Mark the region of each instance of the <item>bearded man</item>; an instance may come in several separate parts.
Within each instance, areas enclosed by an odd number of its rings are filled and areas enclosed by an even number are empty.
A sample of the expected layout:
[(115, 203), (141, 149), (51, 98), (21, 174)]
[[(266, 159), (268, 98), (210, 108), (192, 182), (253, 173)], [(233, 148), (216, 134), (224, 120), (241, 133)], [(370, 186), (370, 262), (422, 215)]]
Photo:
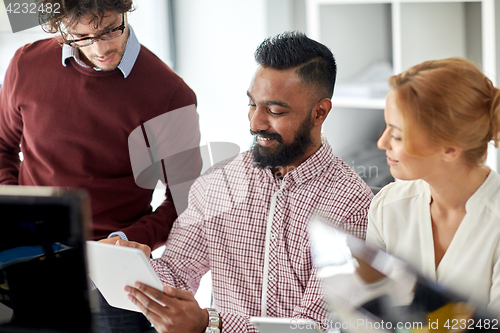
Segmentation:
[[(130, 298), (143, 312), (159, 332), (258, 332), (248, 319), (253, 316), (297, 318), (309, 318), (323, 324), (328, 319), (328, 312), (320, 282), (313, 267), (307, 231), (308, 221), (316, 209), (322, 211), (326, 217), (360, 238), (364, 238), (367, 224), (367, 213), (372, 197), (372, 192), (353, 170), (333, 153), (326, 139), (321, 133), (321, 128), (332, 106), (331, 100), (336, 76), (336, 65), (331, 50), (301, 33), (291, 32), (267, 39), (256, 49), (255, 56), (258, 66), (248, 90), (250, 130), (256, 139), (253, 148), (228, 161), (215, 166), (196, 181), (190, 191), (188, 208), (175, 222), (162, 257), (150, 262), (165, 285), (163, 293), (141, 283), (126, 288)], [(193, 297), (202, 276), (211, 269), (213, 288), (213, 308), (201, 309)], [(141, 248), (149, 256), (148, 247), (133, 242), (119, 241), (119, 245)]]

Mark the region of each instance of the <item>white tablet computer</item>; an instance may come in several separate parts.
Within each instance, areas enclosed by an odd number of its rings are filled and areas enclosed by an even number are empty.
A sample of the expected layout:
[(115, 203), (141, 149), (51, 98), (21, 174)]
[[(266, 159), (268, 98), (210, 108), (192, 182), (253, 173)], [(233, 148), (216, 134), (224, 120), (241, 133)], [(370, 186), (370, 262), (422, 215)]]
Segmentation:
[(260, 333), (292, 333), (298, 331), (304, 333), (320, 333), (324, 332), (320, 329), (320, 325), (314, 321), (309, 319), (280, 318), (270, 317), (251, 317), (250, 321)]
[(133, 286), (135, 282), (140, 282), (151, 286), (159, 290), (163, 291), (163, 285), (159, 278), (151, 266), (145, 254), (139, 249), (114, 245), (92, 241), (87, 241), (86, 245), (89, 276), (95, 285), (109, 304), (114, 307), (140, 312), (139, 308), (132, 303), (127, 297), (128, 293), (124, 290), (125, 286)]

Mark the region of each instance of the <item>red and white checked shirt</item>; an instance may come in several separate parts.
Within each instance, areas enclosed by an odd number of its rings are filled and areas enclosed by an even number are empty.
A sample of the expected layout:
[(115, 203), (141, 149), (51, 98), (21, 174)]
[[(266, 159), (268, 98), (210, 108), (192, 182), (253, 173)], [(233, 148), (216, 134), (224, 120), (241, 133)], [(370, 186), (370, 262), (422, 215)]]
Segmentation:
[(197, 180), (191, 188), (188, 208), (175, 222), (167, 242), (165, 251), (161, 258), (150, 261), (163, 282), (177, 288), (196, 291), (201, 277), (211, 269), (213, 285), (213, 307), (220, 312), (223, 332), (259, 332), (248, 322), (251, 316), (310, 318), (320, 323), (327, 319), (328, 310), (322, 296), (322, 290), (313, 268), (307, 232), (307, 224), (314, 210), (319, 208), (332, 221), (338, 221), (347, 230), (356, 236), (364, 239), (367, 225), (367, 214), (373, 193), (351, 168), (332, 153), (330, 146), (325, 140), (321, 148), (297, 168), (280, 179), (274, 177), (269, 169), (254, 168), (251, 151), (244, 152), (228, 162), (215, 166)]

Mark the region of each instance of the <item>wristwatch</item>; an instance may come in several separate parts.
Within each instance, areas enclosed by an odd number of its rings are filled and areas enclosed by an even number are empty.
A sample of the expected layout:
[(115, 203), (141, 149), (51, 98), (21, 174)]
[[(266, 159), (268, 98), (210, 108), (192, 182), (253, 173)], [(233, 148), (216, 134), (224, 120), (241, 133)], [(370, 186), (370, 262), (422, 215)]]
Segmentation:
[(208, 325), (205, 331), (205, 333), (220, 333), (219, 326), (220, 321), (220, 317), (218, 313), (215, 309), (211, 308), (206, 308), (207, 312), (208, 310), (209, 318)]

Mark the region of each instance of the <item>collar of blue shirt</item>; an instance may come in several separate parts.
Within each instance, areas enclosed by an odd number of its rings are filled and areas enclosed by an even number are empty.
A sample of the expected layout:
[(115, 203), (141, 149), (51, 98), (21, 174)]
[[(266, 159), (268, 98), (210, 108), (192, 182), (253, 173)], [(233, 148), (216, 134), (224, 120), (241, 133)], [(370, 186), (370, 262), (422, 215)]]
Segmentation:
[[(136, 61), (140, 51), (141, 46), (136, 37), (132, 28), (129, 24), (130, 32), (126, 47), (122, 58), (120, 62), (117, 67), (122, 73), (125, 79), (129, 75)], [(78, 64), (84, 67), (89, 68), (80, 58), (79, 53), (77, 48), (74, 48), (66, 44), (64, 44), (62, 48), (62, 65), (66, 67), (66, 60), (73, 57)], [(94, 67), (94, 70), (99, 71), (102, 69)]]

